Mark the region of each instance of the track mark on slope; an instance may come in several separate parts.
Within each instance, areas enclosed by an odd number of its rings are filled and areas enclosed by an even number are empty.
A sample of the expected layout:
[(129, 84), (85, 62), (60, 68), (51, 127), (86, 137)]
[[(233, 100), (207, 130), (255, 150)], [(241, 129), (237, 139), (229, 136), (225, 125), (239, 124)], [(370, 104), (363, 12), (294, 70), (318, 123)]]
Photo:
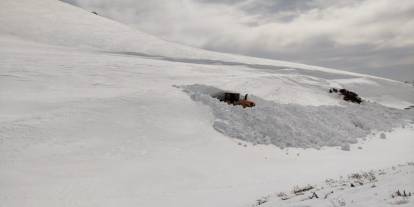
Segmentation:
[(145, 58), (175, 62), (194, 64), (209, 65), (214, 65), (237, 66), (241, 66), (253, 69), (259, 70), (263, 70), (270, 73), (292, 74), (310, 75), (326, 79), (346, 79), (358, 77), (359, 76), (354, 76), (345, 74), (324, 72), (324, 71), (311, 70), (307, 70), (299, 68), (261, 64), (251, 64), (232, 61), (227, 61), (207, 59), (178, 58), (170, 57), (155, 55), (151, 55), (143, 53), (133, 52), (108, 52), (106, 53), (134, 56)]

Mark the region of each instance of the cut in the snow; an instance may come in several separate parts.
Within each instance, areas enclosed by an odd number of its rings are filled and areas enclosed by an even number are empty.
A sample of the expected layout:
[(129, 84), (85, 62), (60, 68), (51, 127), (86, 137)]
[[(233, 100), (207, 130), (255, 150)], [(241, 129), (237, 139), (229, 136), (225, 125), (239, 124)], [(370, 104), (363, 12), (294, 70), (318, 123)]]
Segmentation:
[(189, 94), (194, 101), (202, 102), (210, 107), (215, 117), (213, 127), (218, 131), (228, 136), (256, 144), (270, 144), (275, 145), (281, 148), (289, 147), (306, 148), (320, 148), (326, 146), (338, 146), (345, 151), (350, 149), (349, 144), (357, 143), (358, 138), (363, 138), (368, 135), (371, 131), (386, 131), (396, 127), (405, 125), (408, 120), (414, 120), (413, 114), (403, 110), (389, 108), (378, 104), (368, 102), (361, 104), (348, 104), (344, 106), (306, 106), (294, 104), (280, 104), (272, 101), (268, 101), (252, 95), (251, 98), (257, 105), (255, 108), (245, 109), (239, 106), (234, 106), (223, 103), (213, 97), (214, 95), (223, 91), (223, 90), (210, 86), (196, 84), (192, 85), (182, 86), (185, 92)]

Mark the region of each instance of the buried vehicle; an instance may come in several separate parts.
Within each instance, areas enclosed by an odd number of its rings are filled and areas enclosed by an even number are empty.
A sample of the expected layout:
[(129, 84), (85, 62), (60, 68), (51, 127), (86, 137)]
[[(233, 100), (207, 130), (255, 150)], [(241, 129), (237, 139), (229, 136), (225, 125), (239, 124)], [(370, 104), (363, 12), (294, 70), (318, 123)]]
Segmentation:
[(240, 99), (240, 93), (228, 92), (220, 92), (222, 93), (218, 93), (212, 96), (214, 98), (216, 98), (221, 101), (230, 104), (235, 105), (239, 105), (243, 107), (244, 108), (249, 107), (253, 107), (256, 105), (253, 101), (249, 100), (248, 99), (248, 94), (245, 95), (243, 99)]
[(346, 89), (341, 89), (331, 88), (329, 91), (329, 93), (337, 93), (343, 96), (343, 100), (350, 102), (356, 103), (360, 104), (363, 100), (359, 97), (359, 95), (354, 92), (351, 91)]

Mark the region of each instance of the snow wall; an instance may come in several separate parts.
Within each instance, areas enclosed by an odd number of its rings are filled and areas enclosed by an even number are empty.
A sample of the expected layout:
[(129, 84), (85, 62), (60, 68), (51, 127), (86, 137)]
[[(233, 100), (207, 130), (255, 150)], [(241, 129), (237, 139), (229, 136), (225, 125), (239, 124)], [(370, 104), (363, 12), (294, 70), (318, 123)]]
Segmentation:
[(256, 96), (249, 95), (249, 99), (256, 101), (256, 107), (252, 108), (243, 108), (240, 106), (229, 105), (211, 97), (215, 94), (224, 90), (209, 86), (196, 84), (192, 85), (180, 86), (184, 92), (188, 93), (193, 100), (209, 106), (215, 117), (213, 127), (218, 131), (228, 136), (255, 144), (270, 144), (275, 145), (281, 148), (289, 147), (308, 148), (320, 148), (324, 146), (339, 146), (344, 150), (350, 150), (350, 144), (357, 143), (358, 138), (364, 138), (370, 133), (374, 131), (386, 131), (399, 127), (414, 123), (414, 113), (411, 111), (389, 108), (375, 103), (365, 102), (358, 104), (348, 103), (344, 102), (344, 106), (306, 106), (294, 104), (281, 104), (271, 101), (265, 100)]

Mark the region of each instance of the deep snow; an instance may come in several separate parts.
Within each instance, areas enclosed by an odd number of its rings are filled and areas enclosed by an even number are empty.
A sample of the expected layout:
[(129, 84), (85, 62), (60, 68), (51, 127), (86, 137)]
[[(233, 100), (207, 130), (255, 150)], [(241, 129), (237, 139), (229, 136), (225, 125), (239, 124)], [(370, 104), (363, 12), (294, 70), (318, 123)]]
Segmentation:
[[(375, 117), (387, 117), (373, 122), (379, 126), (363, 125), (376, 130), (349, 147), (351, 151), (343, 151), (336, 147), (323, 147), (319, 150), (291, 148), (281, 149), (272, 145), (257, 145), (233, 139), (215, 130), (215, 109), (193, 100), (181, 89), (173, 87), (197, 84), (248, 93), (264, 100), (263, 104), (279, 109), (308, 111), (309, 107), (316, 111), (326, 108), (342, 109), (353, 113), (357, 110), (326, 91), (331, 87), (346, 87), (358, 92), (366, 99), (398, 108), (414, 104), (413, 87), (396, 81), (300, 64), (208, 52), (166, 42), (80, 9), (55, 0), (1, 0), (0, 8), (0, 206), (219, 206), (245, 206), (264, 195), (288, 189), (293, 185), (304, 185), (362, 170), (385, 168), (400, 163), (405, 163), (414, 160), (414, 130), (412, 124), (386, 131), (380, 125), (387, 123), (397, 126), (407, 114), (377, 105), (363, 106), (379, 112)], [(365, 119), (371, 112), (363, 112)], [(382, 132), (387, 139), (379, 139)]]
[(213, 127), (218, 131), (228, 136), (240, 139), (255, 144), (272, 144), (282, 148), (288, 147), (313, 148), (320, 148), (324, 146), (339, 146), (345, 150), (349, 150), (349, 144), (357, 143), (357, 138), (364, 138), (373, 131), (387, 131), (397, 127), (405, 126), (414, 122), (414, 115), (412, 111), (389, 108), (375, 103), (371, 103), (366, 101), (361, 104), (349, 103), (344, 102), (344, 106), (305, 106), (297, 104), (282, 104), (269, 101), (253, 96), (249, 98), (256, 103), (256, 107), (244, 109), (240, 106), (229, 105), (224, 102), (221, 102), (212, 96), (224, 90), (213, 87), (202, 85), (188, 85), (181, 87), (190, 95), (193, 100), (201, 102), (209, 106), (215, 117)]

